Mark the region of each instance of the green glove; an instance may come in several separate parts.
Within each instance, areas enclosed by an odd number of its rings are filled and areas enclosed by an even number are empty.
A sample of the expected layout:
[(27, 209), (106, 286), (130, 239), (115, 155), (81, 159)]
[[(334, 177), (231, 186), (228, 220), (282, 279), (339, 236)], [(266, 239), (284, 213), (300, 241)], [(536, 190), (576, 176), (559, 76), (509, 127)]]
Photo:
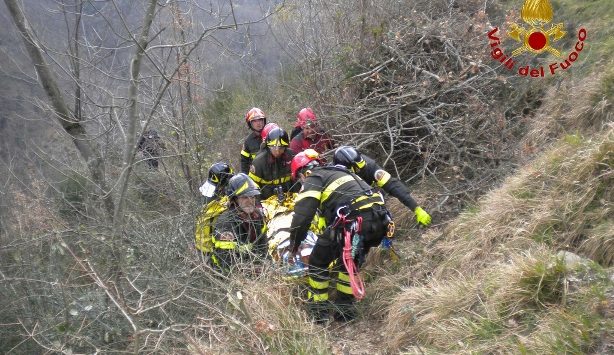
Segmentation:
[(417, 207), (414, 211), (416, 219), (416, 221), (420, 224), (424, 226), (426, 226), (430, 225), (431, 221), (431, 216), (425, 211), (420, 207)]

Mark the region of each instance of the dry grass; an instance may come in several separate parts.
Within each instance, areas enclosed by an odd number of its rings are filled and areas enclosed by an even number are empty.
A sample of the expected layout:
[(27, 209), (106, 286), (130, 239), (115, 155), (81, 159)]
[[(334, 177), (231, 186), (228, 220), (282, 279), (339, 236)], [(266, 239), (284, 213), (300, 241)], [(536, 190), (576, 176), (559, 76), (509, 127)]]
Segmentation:
[(563, 308), (557, 308), (548, 313), (539, 321), (534, 332), (529, 336), (518, 336), (518, 348), (520, 352), (543, 353), (589, 353), (594, 352), (597, 348), (596, 341), (602, 332), (604, 333), (608, 332), (606, 327), (612, 327), (611, 322), (606, 320), (597, 318), (595, 315), (583, 313), (576, 313)]
[[(564, 135), (577, 132), (599, 131), (613, 120), (612, 111), (612, 106), (614, 99), (614, 93), (611, 88), (614, 81), (614, 70), (610, 70), (603, 73), (598, 73), (581, 80), (564, 80), (557, 84), (550, 86), (542, 100), (543, 104), (537, 114), (531, 118), (529, 130), (520, 143), (524, 154), (530, 156), (541, 151), (543, 147)], [(607, 63), (603, 68), (612, 68)]]
[[(413, 265), (402, 267), (399, 273), (387, 276), (375, 282), (388, 296), (386, 302), (375, 300), (377, 305), (387, 304), (388, 313), (384, 327), (390, 339), (388, 352), (432, 353), (583, 353), (608, 349), (608, 339), (612, 339), (611, 305), (614, 301), (614, 286), (604, 267), (612, 267), (614, 260), (614, 168), (614, 127), (611, 122), (611, 95), (599, 94), (611, 76), (606, 75), (595, 85), (581, 84), (578, 103), (573, 109), (559, 103), (556, 111), (542, 127), (538, 122), (527, 141), (547, 143), (540, 155), (506, 180), (501, 187), (490, 192), (448, 225), (424, 234), (419, 242), (424, 249)], [(559, 250), (572, 251), (593, 261), (570, 266), (556, 255)], [(558, 141), (551, 143), (555, 136), (561, 137)]]
[(477, 283), (475, 279), (467, 279), (460, 276), (451, 281), (439, 282), (434, 280), (421, 287), (412, 287), (405, 290), (398, 295), (390, 307), (386, 327), (386, 332), (391, 337), (388, 346), (392, 349), (398, 349), (400, 345), (409, 342), (417, 342), (421, 344), (436, 345), (444, 347), (446, 342), (453, 342), (456, 335), (449, 332), (451, 326), (462, 314), (471, 310), (476, 304)]
[(452, 353), (515, 353), (519, 352), (540, 353), (564, 352), (585, 350), (596, 346), (599, 335), (607, 330), (611, 322), (599, 308), (605, 298), (605, 290), (612, 289), (612, 283), (597, 265), (568, 267), (563, 261), (544, 247), (520, 254), (513, 255), (510, 262), (502, 261), (472, 276), (459, 273), (446, 279), (432, 280), (423, 285), (408, 288), (398, 295), (390, 307), (385, 329), (390, 339), (388, 345), (391, 352), (404, 350), (416, 353), (420, 351)]
[(591, 256), (593, 259), (598, 260), (605, 265), (614, 265), (614, 221), (610, 218), (609, 220), (605, 220), (598, 224), (594, 227), (587, 230), (587, 237), (580, 246), (579, 249), (584, 253)]
[(432, 255), (446, 255), (446, 259), (436, 270), (436, 274), (445, 274), (454, 269), (471, 270), (479, 269), (493, 261), (502, 259), (511, 253), (521, 251), (539, 244), (576, 251), (607, 266), (611, 264), (613, 255), (611, 220), (614, 215), (612, 209), (614, 142), (614, 130), (610, 130), (591, 139), (585, 139), (578, 136), (569, 136), (530, 165), (522, 168), (518, 175), (508, 178), (501, 188), (486, 195), (480, 202), (479, 209), (462, 213), (457, 221), (444, 231), (444, 241), (431, 251)]
[[(403, 259), (399, 266), (388, 264), (386, 256), (377, 251), (371, 254), (367, 269), (368, 297), (359, 305), (361, 313), (360, 325), (386, 337), (385, 351), (392, 353), (580, 353), (607, 349), (602, 345), (614, 337), (611, 319), (614, 288), (602, 266), (613, 265), (614, 245), (612, 204), (614, 129), (606, 123), (611, 119), (609, 95), (600, 95), (599, 85), (566, 88), (570, 93), (578, 91), (581, 100), (572, 109), (565, 99), (545, 101), (544, 111), (558, 109), (540, 124), (536, 118), (534, 129), (524, 143), (538, 144), (544, 151), (537, 157), (449, 224), (422, 231), (415, 228), (412, 214), (394, 200), (389, 201), (398, 224), (396, 246)], [(254, 280), (239, 276), (227, 288), (231, 297), (240, 289), (243, 299), (229, 303), (217, 334), (219, 341), (196, 352), (231, 353), (329, 353), (337, 350), (330, 340), (339, 334), (312, 324), (307, 318), (297, 300), (297, 286), (279, 281), (272, 273), (266, 272)], [(580, 264), (576, 270), (556, 257), (560, 249), (573, 251), (596, 262)], [(434, 203), (425, 196), (417, 196), (430, 213)]]
[(62, 228), (61, 220), (54, 215), (52, 202), (45, 197), (46, 184), (42, 181), (38, 180), (34, 180), (31, 184), (31, 188), (27, 193), (22, 190), (15, 189), (9, 192), (12, 196), (12, 207), (9, 213), (10, 219), (7, 227), (14, 235), (26, 235), (48, 231), (55, 227)]
[(256, 278), (247, 277), (243, 271), (230, 276), (225, 287), (227, 291), (226, 303), (226, 310), (221, 313), (221, 330), (215, 333), (218, 341), (212, 344), (209, 349), (199, 346), (197, 352), (213, 350), (214, 353), (268, 353), (315, 354), (330, 353), (330, 347), (327, 340), (329, 336), (326, 329), (311, 322), (303, 310), (303, 306), (297, 296), (299, 286), (295, 282), (285, 281), (272, 269), (262, 270)]

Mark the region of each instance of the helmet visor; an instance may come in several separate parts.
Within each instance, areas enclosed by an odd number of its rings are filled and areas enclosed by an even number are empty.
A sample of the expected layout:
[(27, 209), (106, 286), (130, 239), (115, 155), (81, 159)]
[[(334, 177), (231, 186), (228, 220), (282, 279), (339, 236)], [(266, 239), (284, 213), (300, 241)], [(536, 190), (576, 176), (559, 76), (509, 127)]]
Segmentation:
[(242, 192), (239, 196), (243, 197), (243, 196), (247, 197), (256, 196), (260, 195), (260, 191), (257, 189), (252, 189), (254, 190), (247, 191), (243, 193)]

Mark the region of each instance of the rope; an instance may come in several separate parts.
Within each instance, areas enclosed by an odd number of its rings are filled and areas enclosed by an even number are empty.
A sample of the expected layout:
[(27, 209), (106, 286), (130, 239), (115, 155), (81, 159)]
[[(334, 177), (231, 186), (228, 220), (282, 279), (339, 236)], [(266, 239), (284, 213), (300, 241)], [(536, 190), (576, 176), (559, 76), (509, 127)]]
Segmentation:
[(356, 265), (352, 256), (352, 238), (354, 233), (360, 233), (362, 222), (362, 217), (357, 217), (356, 221), (352, 223), (352, 227), (348, 228), (345, 224), (346, 220), (344, 215), (340, 215), (339, 218), (344, 226), (343, 230), (344, 236), (344, 244), (342, 256), (343, 262), (350, 279), (350, 284), (354, 297), (358, 300), (364, 299), (365, 293), (365, 288), (363, 280), (358, 272), (358, 268)]

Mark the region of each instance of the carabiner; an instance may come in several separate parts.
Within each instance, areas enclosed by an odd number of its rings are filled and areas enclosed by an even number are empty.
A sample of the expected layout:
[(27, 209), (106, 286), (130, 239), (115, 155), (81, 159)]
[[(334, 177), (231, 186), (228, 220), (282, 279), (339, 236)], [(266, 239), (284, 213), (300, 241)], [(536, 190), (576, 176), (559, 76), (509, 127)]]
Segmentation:
[(387, 235), (386, 233), (387, 238), (392, 238), (394, 235), (395, 229), (395, 225), (394, 221), (390, 221), (388, 225)]
[(343, 219), (347, 216), (347, 213), (344, 213), (342, 212), (350, 208), (346, 205), (339, 207), (336, 211), (336, 216)]

